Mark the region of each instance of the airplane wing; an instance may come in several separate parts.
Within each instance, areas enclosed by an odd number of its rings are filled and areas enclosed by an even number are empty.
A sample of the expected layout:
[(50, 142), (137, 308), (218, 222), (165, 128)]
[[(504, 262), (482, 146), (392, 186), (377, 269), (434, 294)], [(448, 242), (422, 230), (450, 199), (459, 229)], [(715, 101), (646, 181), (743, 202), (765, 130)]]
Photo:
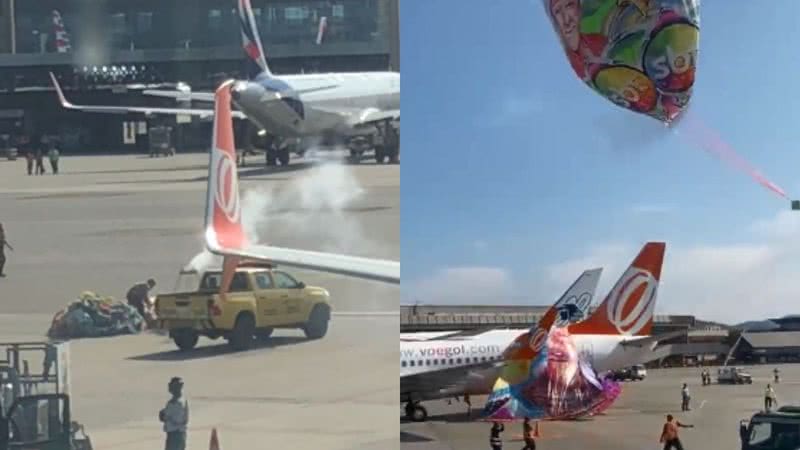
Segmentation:
[[(210, 92), (199, 92), (195, 93), (191, 92), (182, 92), (171, 90), (144, 90), (142, 94), (147, 95), (170, 98), (177, 99), (175, 100), (206, 102), (213, 103), (215, 98), (215, 94)], [(303, 89), (296, 89), (292, 91), (299, 95), (322, 91), (328, 90), (338, 87), (338, 85), (329, 85)]]
[(210, 92), (182, 92), (171, 90), (148, 90), (150, 89), (142, 91), (142, 94), (146, 95), (170, 98), (183, 101), (196, 101), (214, 103), (214, 93)]
[[(176, 115), (190, 115), (202, 118), (212, 117), (215, 110), (207, 109), (173, 108), (151, 107), (115, 106), (73, 105), (67, 100), (54, 74), (51, 71), (50, 76), (62, 106), (67, 109), (89, 112), (113, 114), (120, 114), (139, 113), (147, 115), (157, 114)], [(247, 117), (240, 111), (232, 111), (232, 116), (236, 118), (243, 119)]]
[(354, 125), (364, 125), (382, 121), (385, 120), (389, 120), (400, 121), (400, 109), (390, 110), (377, 110), (371, 109), (362, 111), (357, 117), (357, 119)]
[(620, 343), (623, 347), (633, 347), (642, 348), (649, 347), (652, 351), (660, 342), (688, 334), (688, 330), (679, 330), (677, 331), (653, 336), (649, 336), (640, 338), (625, 340)]
[(348, 124), (353, 127), (366, 126), (371, 125), (384, 120), (400, 121), (400, 109), (383, 110), (372, 108), (361, 109), (353, 108), (343, 108), (321, 107), (314, 104), (313, 108), (318, 111), (347, 117)]
[[(435, 340), (467, 340), (464, 338), (469, 338), (483, 334), (487, 332), (506, 327), (497, 327), (493, 326), (491, 327), (483, 327), (472, 329), (435, 333), (431, 333), (423, 337), (423, 336), (418, 337), (411, 335), (407, 335), (405, 336), (401, 335), (400, 340), (410, 342), (423, 342)], [(520, 330), (521, 334), (526, 330)]]
[(412, 392), (423, 397), (447, 396), (450, 391), (454, 394), (459, 393), (469, 383), (471, 378), (485, 376), (486, 371), (498, 371), (505, 363), (501, 361), (486, 361), (462, 366), (424, 372), (400, 377), (400, 393)]
[(400, 283), (400, 262), (285, 248), (263, 245), (252, 245), (247, 242), (241, 222), (241, 212), (231, 112), (230, 87), (234, 80), (228, 80), (216, 90), (214, 130), (210, 158), (207, 196), (205, 241), (208, 250), (216, 254), (264, 260), (292, 267), (315, 270), (398, 284)]

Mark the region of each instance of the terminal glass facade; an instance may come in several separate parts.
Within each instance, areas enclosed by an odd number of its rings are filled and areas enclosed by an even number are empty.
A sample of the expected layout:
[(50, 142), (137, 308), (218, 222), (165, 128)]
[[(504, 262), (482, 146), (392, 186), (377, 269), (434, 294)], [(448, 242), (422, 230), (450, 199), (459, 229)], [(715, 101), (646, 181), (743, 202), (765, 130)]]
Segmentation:
[[(140, 50), (183, 50), (222, 47), (239, 47), (241, 40), (235, 1), (229, 0), (105, 0), (50, 0), (20, 1), (15, 2), (14, 22), (16, 53), (23, 54), (71, 52), (89, 51), (99, 53)], [(389, 33), (387, 16), (388, 0), (250, 0), (261, 37), (265, 45), (291, 45), (309, 50), (346, 44), (375, 44), (388, 46)], [(317, 43), (319, 24), (323, 17), (327, 19), (322, 44)]]

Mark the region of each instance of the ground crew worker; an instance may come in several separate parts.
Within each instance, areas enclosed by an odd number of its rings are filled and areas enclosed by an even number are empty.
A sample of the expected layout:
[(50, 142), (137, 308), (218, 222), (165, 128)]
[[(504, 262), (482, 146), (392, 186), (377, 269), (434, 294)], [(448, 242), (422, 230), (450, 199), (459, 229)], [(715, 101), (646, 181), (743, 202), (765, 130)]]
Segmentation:
[(39, 175), (47, 173), (46, 172), (43, 161), (44, 156), (42, 151), (41, 148), (37, 148), (35, 153), (36, 165), (36, 175)]
[(54, 143), (50, 141), (50, 148), (48, 152), (48, 156), (51, 168), (53, 174), (58, 174), (58, 163), (60, 154)]
[(689, 411), (690, 409), (690, 398), (691, 398), (688, 386), (685, 382), (683, 385), (682, 392), (682, 401), (681, 410), (684, 411)]
[(6, 276), (4, 272), (4, 266), (6, 261), (5, 252), (5, 248), (8, 247), (12, 251), (14, 250), (12, 246), (7, 242), (2, 224), (0, 222), (0, 277), (4, 277)]
[(26, 162), (27, 166), (27, 173), (29, 176), (33, 174), (34, 161), (34, 157), (33, 153), (29, 150), (25, 153)]
[(777, 367), (773, 370), (774, 376), (774, 381), (776, 384), (779, 383), (779, 370)]
[(493, 450), (502, 450), (502, 440), (499, 435), (504, 431), (504, 425), (498, 422), (494, 422), (490, 432), (490, 445)]
[(130, 305), (137, 309), (144, 319), (145, 315), (145, 305), (148, 301), (149, 292), (156, 284), (155, 280), (151, 278), (145, 283), (139, 283), (130, 288), (126, 295), (129, 306)]
[(660, 443), (664, 444), (663, 450), (669, 450), (673, 449), (679, 450), (683, 450), (682, 444), (679, 438), (678, 431), (678, 427), (691, 428), (695, 426), (688, 424), (684, 424), (674, 419), (673, 415), (669, 414), (666, 416), (667, 420), (663, 427), (660, 439)]
[(530, 424), (530, 419), (526, 417), (523, 424), (523, 438), (525, 445), (522, 450), (536, 450), (536, 445), (534, 437), (533, 428)]
[(765, 399), (764, 397), (765, 405), (765, 411), (768, 412), (770, 411), (773, 405), (777, 403), (776, 399), (776, 395), (774, 390), (770, 384), (768, 384), (765, 390)]
[(165, 406), (159, 413), (159, 420), (164, 423), (163, 428), (166, 434), (165, 450), (185, 450), (186, 446), (186, 433), (189, 417), (189, 412), (188, 401), (182, 397), (183, 380), (179, 377), (173, 377), (168, 384), (168, 390), (172, 396)]

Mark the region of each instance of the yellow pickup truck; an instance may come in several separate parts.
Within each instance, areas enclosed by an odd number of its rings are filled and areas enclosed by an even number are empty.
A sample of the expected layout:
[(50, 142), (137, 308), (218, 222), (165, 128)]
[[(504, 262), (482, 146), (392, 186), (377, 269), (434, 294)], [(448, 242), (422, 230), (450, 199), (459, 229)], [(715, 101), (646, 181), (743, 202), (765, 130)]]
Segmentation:
[(267, 339), (275, 328), (300, 328), (309, 339), (319, 339), (327, 333), (331, 310), (328, 291), (322, 288), (307, 286), (287, 273), (268, 265), (241, 265), (236, 269), (227, 292), (220, 292), (223, 275), (222, 271), (210, 271), (200, 274), (199, 288), (195, 291), (158, 295), (155, 300), (156, 328), (166, 330), (180, 350), (189, 350), (195, 347), (201, 335), (215, 340), (220, 337), (226, 338), (235, 350), (245, 350), (251, 347), (256, 338)]

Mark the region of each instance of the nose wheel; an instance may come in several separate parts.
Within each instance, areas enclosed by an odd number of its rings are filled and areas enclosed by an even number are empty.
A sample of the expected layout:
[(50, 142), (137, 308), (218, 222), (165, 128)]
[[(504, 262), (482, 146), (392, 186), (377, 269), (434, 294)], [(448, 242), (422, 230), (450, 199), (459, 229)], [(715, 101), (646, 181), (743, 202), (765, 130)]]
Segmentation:
[(405, 412), (407, 419), (416, 422), (424, 422), (427, 418), (428, 414), (426, 409), (418, 403), (414, 402), (407, 403), (405, 408)]

